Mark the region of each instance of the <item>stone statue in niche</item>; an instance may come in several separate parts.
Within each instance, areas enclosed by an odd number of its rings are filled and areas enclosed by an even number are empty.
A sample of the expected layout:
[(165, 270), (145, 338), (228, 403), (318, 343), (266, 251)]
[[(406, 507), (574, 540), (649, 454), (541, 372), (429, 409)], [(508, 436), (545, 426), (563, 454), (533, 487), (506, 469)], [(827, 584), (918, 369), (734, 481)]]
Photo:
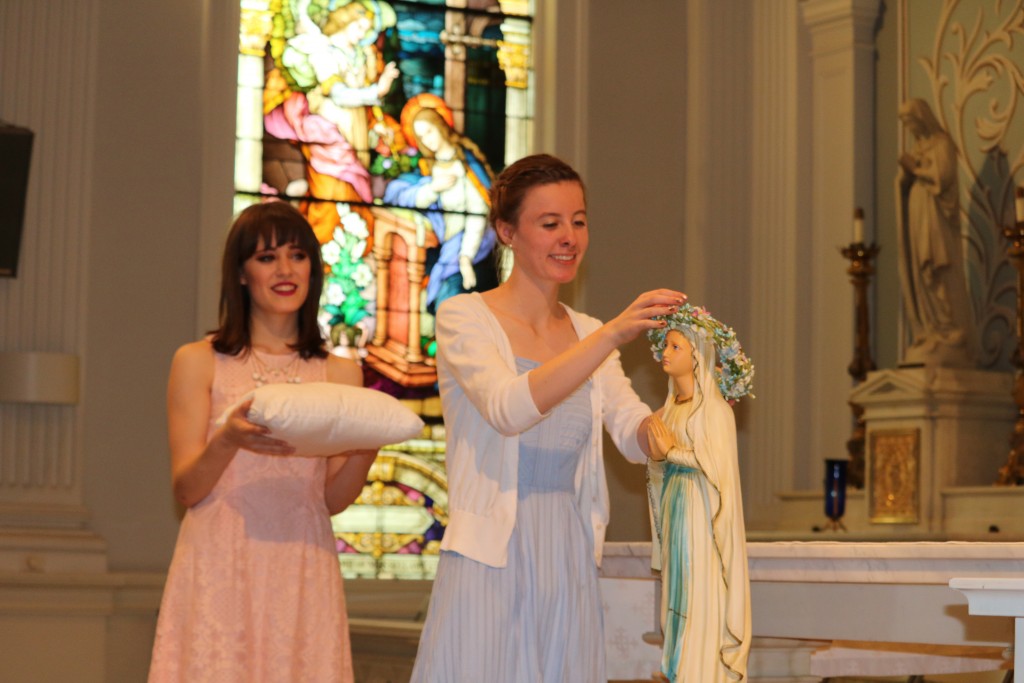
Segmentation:
[(957, 175), (957, 149), (925, 100), (915, 98), (904, 102), (899, 109), (900, 121), (915, 139), (912, 149), (900, 156), (896, 187), (899, 267), (904, 314), (911, 338), (901, 364), (958, 367), (973, 367), (976, 347), (972, 310), (967, 292), (959, 214), (959, 195)]

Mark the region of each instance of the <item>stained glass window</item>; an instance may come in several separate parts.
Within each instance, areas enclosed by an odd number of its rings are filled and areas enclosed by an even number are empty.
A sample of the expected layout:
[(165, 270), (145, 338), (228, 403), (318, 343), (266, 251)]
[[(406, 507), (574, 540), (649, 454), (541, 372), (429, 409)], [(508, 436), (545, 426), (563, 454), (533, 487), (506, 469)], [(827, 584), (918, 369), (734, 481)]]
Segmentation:
[(309, 219), (321, 243), (326, 273), (320, 320), (335, 353), (361, 359), (366, 384), (406, 400), (428, 423), (421, 438), (383, 449), (356, 504), (332, 520), (343, 573), (349, 577), (432, 578), (447, 517), (444, 435), (436, 384), (434, 314), (440, 302), (460, 292), (489, 289), (499, 282), (493, 256), (495, 235), (486, 218), (489, 208), (488, 190), (496, 172), (532, 148), (533, 78), (530, 64), (533, 0), (241, 0), (235, 177), (235, 210), (258, 201), (293, 201)]

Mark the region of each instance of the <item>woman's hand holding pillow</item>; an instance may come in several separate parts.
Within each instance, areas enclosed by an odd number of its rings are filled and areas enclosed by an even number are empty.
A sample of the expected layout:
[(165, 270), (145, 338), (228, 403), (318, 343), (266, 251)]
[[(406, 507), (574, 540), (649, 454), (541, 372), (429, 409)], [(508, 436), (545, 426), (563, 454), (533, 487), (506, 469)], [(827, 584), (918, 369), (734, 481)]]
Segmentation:
[(247, 416), (252, 403), (252, 398), (237, 403), (225, 413), (219, 421), (224, 438), (230, 443), (237, 447), (261, 454), (285, 456), (294, 454), (295, 449), (292, 445), (280, 439), (269, 436), (270, 430), (265, 426), (251, 422)]

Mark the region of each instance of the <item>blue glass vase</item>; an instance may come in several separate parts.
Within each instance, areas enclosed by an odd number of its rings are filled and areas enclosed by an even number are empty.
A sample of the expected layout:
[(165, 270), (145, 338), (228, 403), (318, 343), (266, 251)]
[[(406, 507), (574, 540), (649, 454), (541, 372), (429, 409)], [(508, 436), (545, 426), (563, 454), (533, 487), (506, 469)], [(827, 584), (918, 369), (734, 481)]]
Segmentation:
[(826, 465), (824, 482), (824, 498), (825, 514), (831, 521), (830, 528), (834, 530), (840, 529), (845, 530), (845, 526), (840, 521), (845, 513), (848, 459), (826, 459), (825, 464)]

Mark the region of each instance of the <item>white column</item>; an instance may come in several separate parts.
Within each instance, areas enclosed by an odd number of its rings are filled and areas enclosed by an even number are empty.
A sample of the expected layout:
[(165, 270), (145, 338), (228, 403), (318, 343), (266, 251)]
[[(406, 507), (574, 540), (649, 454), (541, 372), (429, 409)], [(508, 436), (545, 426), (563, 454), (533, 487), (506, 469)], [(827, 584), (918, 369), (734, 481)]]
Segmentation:
[[(61, 382), (75, 385), (67, 400), (36, 400), (32, 397), (48, 391), (35, 383), (0, 403), (0, 526), (83, 529), (89, 514), (83, 504), (83, 470), (80, 412), (77, 402), (78, 358), (83, 354), (85, 283), (83, 246), (86, 242), (89, 216), (92, 116), (95, 79), (95, 40), (99, 9), (97, 2), (16, 0), (0, 3), (0, 119), (35, 131), (18, 277), (0, 280), (0, 352), (12, 353), (11, 358), (42, 358), (40, 368), (51, 366), (45, 359), (65, 359)], [(0, 383), (12, 383), (15, 378), (0, 376)]]
[(750, 528), (771, 528), (774, 524), (777, 492), (792, 489), (795, 463), (807, 461), (808, 445), (798, 434), (798, 416), (806, 411), (807, 399), (799, 389), (804, 358), (801, 297), (809, 285), (806, 269), (800, 266), (801, 246), (807, 239), (809, 213), (805, 208), (809, 195), (805, 180), (811, 176), (803, 162), (810, 146), (799, 134), (807, 83), (800, 78), (807, 59), (802, 50), (798, 0), (773, 3), (754, 3), (751, 7), (754, 24), (751, 84), (753, 116), (752, 122), (750, 251), (754, 256), (750, 264), (750, 330), (740, 338), (756, 366), (755, 394), (767, 400), (753, 400), (745, 417), (750, 439), (740, 457), (746, 515)]
[(732, 326), (757, 366), (753, 393), (764, 398), (741, 402), (736, 409), (741, 472), (748, 522), (752, 527), (769, 526), (776, 492), (787, 487), (793, 456), (793, 363), (795, 331), (783, 329), (796, 317), (797, 300), (791, 290), (794, 231), (798, 229), (795, 173), (797, 168), (794, 112), (796, 105), (793, 58), (786, 37), (795, 34), (796, 17), (793, 2), (752, 3), (734, 0), (696, 0), (687, 3), (684, 70), (686, 82), (684, 120), (684, 191), (680, 210), (683, 239), (681, 284), (693, 303), (706, 306), (716, 317)]
[[(846, 371), (847, 359), (852, 357), (854, 324), (852, 288), (845, 272), (846, 264), (836, 249), (852, 242), (852, 214), (855, 206), (863, 206), (870, 218), (874, 208), (873, 154), (874, 146), (874, 27), (880, 7), (880, 0), (805, 0), (802, 4), (805, 23), (810, 31), (812, 95), (811, 114), (811, 230), (801, 267), (809, 269), (810, 280), (806, 293), (808, 355), (800, 370), (810, 381), (807, 419), (801, 421), (807, 428), (811, 451), (804, 470), (813, 475), (808, 483), (817, 483), (821, 459), (846, 455), (845, 442), (851, 432), (851, 414), (846, 401), (852, 382)], [(871, 241), (871, 219), (866, 240)]]
[(685, 115), (684, 271), (686, 291), (692, 302), (706, 305), (716, 315), (741, 331), (745, 328), (749, 282), (746, 277), (750, 264), (749, 233), (741, 227), (748, 226), (750, 219), (749, 197), (751, 128), (750, 79), (752, 22), (751, 3), (737, 0), (694, 0), (687, 4), (685, 71), (687, 100)]

